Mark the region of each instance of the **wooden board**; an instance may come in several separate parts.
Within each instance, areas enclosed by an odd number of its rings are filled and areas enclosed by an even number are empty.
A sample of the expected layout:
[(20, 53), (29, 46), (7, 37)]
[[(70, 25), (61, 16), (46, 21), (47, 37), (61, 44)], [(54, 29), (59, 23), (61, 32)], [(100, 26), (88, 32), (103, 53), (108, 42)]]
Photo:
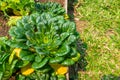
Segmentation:
[(61, 4), (63, 7), (64, 5), (64, 1), (66, 0), (37, 0), (35, 1), (46, 2), (57, 2)]

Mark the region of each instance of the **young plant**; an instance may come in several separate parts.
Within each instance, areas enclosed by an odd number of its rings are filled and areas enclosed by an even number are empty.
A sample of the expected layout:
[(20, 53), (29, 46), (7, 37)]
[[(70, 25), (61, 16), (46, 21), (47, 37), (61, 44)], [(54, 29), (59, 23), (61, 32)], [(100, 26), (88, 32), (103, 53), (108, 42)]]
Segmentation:
[[(6, 43), (13, 48), (18, 49), (14, 51), (13, 51), (14, 56), (10, 61), (11, 63), (13, 59), (14, 61), (14, 57), (18, 56), (19, 60), (17, 64), (17, 66), (20, 70), (21, 69), (28, 65), (29, 63), (30, 69), (27, 68), (28, 71), (29, 69), (31, 73), (29, 74), (35, 74), (34, 72), (41, 74), (49, 75), (49, 80), (53, 80), (53, 77), (57, 78), (64, 78), (65, 75), (64, 75), (67, 71), (67, 67), (76, 63), (80, 57), (80, 55), (77, 50), (76, 42), (79, 37), (79, 35), (77, 31), (76, 32), (76, 27), (75, 23), (67, 20), (65, 20), (63, 16), (56, 16), (53, 14), (46, 13), (38, 14), (40, 13), (35, 13), (28, 16), (26, 16), (21, 19), (17, 22), (16, 26), (11, 27), (9, 33), (11, 37), (11, 40), (7, 41)], [(29, 75), (24, 75), (21, 71), (21, 75), (19, 75), (19, 79), (20, 78), (24, 77), (22, 76), (29, 77)], [(56, 69), (52, 66), (55, 64), (59, 66), (57, 69)], [(64, 69), (65, 71), (64, 73), (61, 69)]]

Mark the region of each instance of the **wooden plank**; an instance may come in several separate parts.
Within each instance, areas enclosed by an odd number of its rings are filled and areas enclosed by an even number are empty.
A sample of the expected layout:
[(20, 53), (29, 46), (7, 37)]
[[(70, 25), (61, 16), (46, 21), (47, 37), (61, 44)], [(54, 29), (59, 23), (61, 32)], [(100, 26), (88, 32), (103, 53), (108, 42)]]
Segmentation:
[(63, 7), (64, 5), (64, 0), (38, 0), (36, 1), (45, 2), (57, 2), (61, 4)]
[(64, 5), (64, 6), (66, 13), (68, 13), (67, 9), (68, 11), (68, 0), (65, 0)]

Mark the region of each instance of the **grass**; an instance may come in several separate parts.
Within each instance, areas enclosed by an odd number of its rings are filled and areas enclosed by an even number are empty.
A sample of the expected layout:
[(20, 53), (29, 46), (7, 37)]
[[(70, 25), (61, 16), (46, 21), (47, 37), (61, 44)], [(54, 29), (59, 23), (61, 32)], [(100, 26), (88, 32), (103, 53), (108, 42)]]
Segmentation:
[[(120, 73), (120, 1), (118, 0), (84, 0), (79, 0), (80, 6), (76, 8), (78, 15), (79, 16), (77, 16), (80, 20), (88, 22), (88, 24), (81, 33), (81, 39), (87, 44), (88, 48), (86, 52), (87, 52), (87, 56), (85, 57), (88, 63), (88, 64), (85, 71), (80, 71), (79, 74), (79, 80), (114, 80), (118, 80)], [(106, 77), (107, 75), (107, 79)], [(110, 76), (111, 75), (113, 76)]]

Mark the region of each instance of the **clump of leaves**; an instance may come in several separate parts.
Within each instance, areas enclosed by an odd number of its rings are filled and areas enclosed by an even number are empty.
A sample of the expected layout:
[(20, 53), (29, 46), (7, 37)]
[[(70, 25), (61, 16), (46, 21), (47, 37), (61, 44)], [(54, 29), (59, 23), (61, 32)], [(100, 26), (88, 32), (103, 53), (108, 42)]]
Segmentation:
[(14, 68), (17, 61), (18, 60), (12, 60), (14, 61), (10, 64), (9, 65), (8, 60), (10, 53), (10, 47), (5, 44), (5, 41), (8, 39), (5, 37), (0, 37), (0, 80), (8, 80), (12, 75), (15, 70)]
[[(76, 27), (75, 23), (67, 20), (65, 20), (63, 16), (54, 16), (54, 14), (42, 13), (43, 14), (35, 13), (29, 16), (26, 16), (21, 19), (17, 22), (16, 26), (11, 27), (9, 33), (11, 37), (11, 40), (7, 41), (6, 43), (13, 48), (19, 48), (20, 50), (18, 56), (19, 54), (19, 60), (17, 64), (17, 67), (20, 69), (24, 67), (29, 64), (30, 64), (31, 68), (35, 70), (35, 72), (42, 73), (48, 73), (49, 75), (50, 76), (60, 78), (63, 78), (65, 72), (61, 72), (59, 69), (60, 72), (55, 72), (56, 70), (51, 66), (54, 64), (62, 65), (61, 69), (66, 69), (65, 67), (72, 65), (76, 62), (77, 62), (80, 57), (80, 55), (77, 50), (76, 42), (79, 37), (79, 35), (77, 31), (76, 32)], [(11, 61), (15, 59), (13, 58), (12, 58)], [(61, 74), (56, 74), (56, 73), (60, 73)], [(51, 78), (51, 80), (53, 80), (53, 78)], [(50, 78), (49, 76), (49, 80), (50, 80)], [(21, 76), (20, 78), (22, 78)], [(51, 74), (52, 73), (54, 74)], [(62, 77), (59, 77), (60, 76)]]
[(27, 15), (33, 10), (34, 6), (33, 3), (34, 5), (34, 0), (1, 0), (0, 3), (0, 10), (3, 11), (4, 15), (7, 16), (12, 15), (13, 14), (18, 16), (23, 15)]
[(27, 2), (25, 4), (23, 0), (21, 4), (20, 0), (19, 3), (17, 2), (18, 3), (14, 2), (10, 4), (12, 4), (10, 8), (7, 8), (5, 7), (9, 5), (7, 5), (3, 8), (5, 9), (5, 13), (6, 15), (6, 10), (11, 9), (12, 9), (12, 10), (14, 14), (14, 15), (18, 15), (14, 17), (15, 16), (10, 16), (8, 21), (8, 25), (11, 26), (16, 25), (17, 20), (21, 18), (21, 16), (26, 15), (33, 13), (38, 12), (41, 14), (44, 12), (46, 12), (50, 14), (54, 14), (54, 16), (61, 15), (65, 17), (67, 20), (69, 18), (67, 14), (65, 13), (65, 9), (58, 3), (53, 2), (43, 3), (38, 2), (34, 3), (33, 1), (28, 1), (24, 0)]
[(65, 14), (65, 10), (59, 3), (53, 2), (41, 3), (37, 2), (35, 5), (35, 11), (39, 12), (40, 14), (44, 12), (48, 12), (50, 15), (51, 13), (54, 14), (55, 16), (60, 15), (64, 15)]

